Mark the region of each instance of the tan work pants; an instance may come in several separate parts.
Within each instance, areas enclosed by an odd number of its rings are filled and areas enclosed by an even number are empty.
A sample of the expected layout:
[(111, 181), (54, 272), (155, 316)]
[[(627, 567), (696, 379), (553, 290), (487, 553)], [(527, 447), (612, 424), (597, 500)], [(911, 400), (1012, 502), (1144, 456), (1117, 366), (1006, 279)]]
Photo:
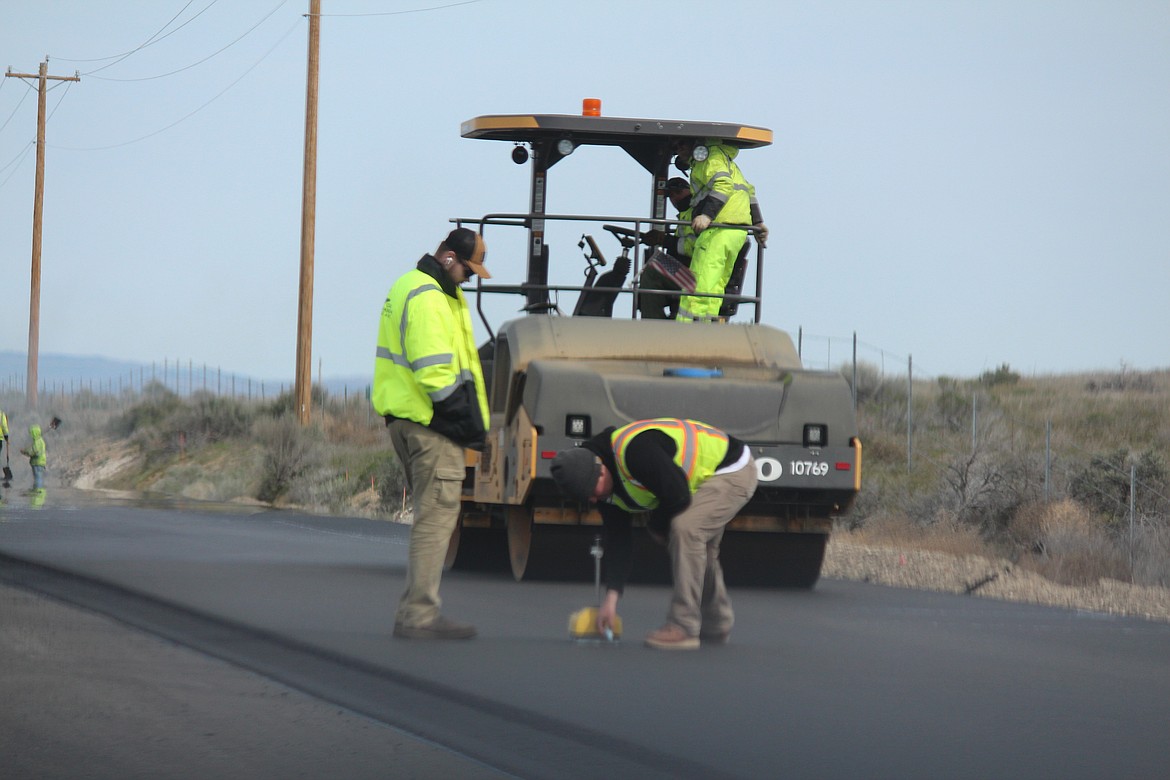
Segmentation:
[(726, 526), (755, 493), (758, 480), (754, 459), (750, 459), (744, 467), (732, 473), (713, 476), (704, 482), (695, 493), (689, 508), (672, 520), (668, 548), (672, 563), (673, 581), (673, 594), (667, 620), (683, 628), (690, 637), (705, 634), (722, 634), (730, 631), (734, 622), (731, 600), (727, 593), (719, 560), (719, 548)]
[(396, 623), (408, 627), (427, 626), (439, 616), (441, 603), (439, 588), (448, 546), (459, 517), (465, 468), (464, 449), (446, 437), (412, 421), (399, 419), (393, 421), (389, 428), (393, 446), (404, 468), (407, 484), (413, 495), (413, 510), (414, 516), (409, 545), (409, 560), (406, 585), (397, 609)]

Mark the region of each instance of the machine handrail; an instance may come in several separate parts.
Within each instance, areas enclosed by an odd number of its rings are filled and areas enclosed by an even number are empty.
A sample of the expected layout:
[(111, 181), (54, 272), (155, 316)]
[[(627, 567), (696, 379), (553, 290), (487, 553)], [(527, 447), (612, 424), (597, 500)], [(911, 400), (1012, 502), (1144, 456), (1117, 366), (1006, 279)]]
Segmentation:
[[(531, 228), (533, 224), (542, 221), (567, 222), (616, 223), (632, 224), (638, 234), (657, 228), (659, 229), (690, 224), (685, 220), (639, 216), (584, 214), (561, 214), (509, 212), (492, 212), (478, 218), (454, 218), (449, 221), (460, 227), (475, 225), (482, 236), (487, 226)], [(632, 294), (630, 318), (637, 319), (638, 297), (643, 293), (650, 293), (681, 297), (684, 293), (677, 290), (665, 290), (640, 287), (637, 282), (643, 269), (643, 243), (636, 240), (631, 261), (631, 272), (634, 283), (629, 287), (618, 288), (589, 286), (522, 283), (518, 285), (486, 283), (478, 276), (474, 288), (463, 288), (467, 291), (474, 290), (477, 295), (476, 309), (490, 337), (495, 337), (482, 306), (482, 292), (525, 295), (532, 291), (555, 292), (578, 292), (593, 291), (621, 295)], [(712, 227), (724, 227), (741, 229), (756, 237), (755, 245), (756, 285), (754, 295), (719, 293), (686, 293), (698, 297), (711, 297), (751, 304), (753, 308), (753, 320), (758, 324), (761, 320), (763, 269), (763, 248), (757, 239), (761, 231), (754, 226), (712, 223)]]

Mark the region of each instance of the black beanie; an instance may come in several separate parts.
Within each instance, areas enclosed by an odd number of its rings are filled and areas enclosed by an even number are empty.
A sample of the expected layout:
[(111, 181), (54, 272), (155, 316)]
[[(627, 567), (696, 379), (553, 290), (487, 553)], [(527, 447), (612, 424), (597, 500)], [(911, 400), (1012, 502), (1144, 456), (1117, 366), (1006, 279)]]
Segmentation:
[(561, 451), (553, 460), (551, 466), (551, 475), (564, 494), (573, 499), (583, 503), (588, 502), (593, 496), (601, 471), (601, 460), (592, 452), (582, 447)]

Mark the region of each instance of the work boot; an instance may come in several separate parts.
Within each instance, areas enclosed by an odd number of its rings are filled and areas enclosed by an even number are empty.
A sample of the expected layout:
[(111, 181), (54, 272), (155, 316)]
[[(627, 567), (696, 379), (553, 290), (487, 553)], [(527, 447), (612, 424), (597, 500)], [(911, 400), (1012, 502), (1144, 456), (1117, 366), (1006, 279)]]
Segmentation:
[(727, 645), (730, 635), (730, 630), (717, 632), (713, 631), (710, 632), (706, 631), (700, 631), (700, 640), (702, 645)]
[(663, 650), (694, 650), (700, 648), (700, 640), (698, 636), (689, 636), (681, 626), (669, 623), (650, 633), (644, 640), (646, 645), (653, 648)]
[(458, 623), (440, 615), (428, 625), (422, 626), (407, 626), (400, 623), (394, 624), (393, 637), (405, 639), (469, 639), (475, 637), (478, 632), (473, 625)]

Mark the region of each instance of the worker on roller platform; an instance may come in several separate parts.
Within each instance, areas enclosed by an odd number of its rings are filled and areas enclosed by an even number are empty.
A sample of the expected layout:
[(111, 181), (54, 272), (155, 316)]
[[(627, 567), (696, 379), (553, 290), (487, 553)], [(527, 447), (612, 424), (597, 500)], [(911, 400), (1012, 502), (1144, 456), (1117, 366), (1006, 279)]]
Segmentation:
[[(690, 267), (696, 278), (695, 293), (723, 294), (747, 236), (747, 230), (731, 227), (710, 227), (714, 223), (757, 227), (760, 246), (766, 246), (768, 231), (763, 219), (753, 186), (748, 182), (735, 162), (739, 149), (716, 139), (707, 139), (700, 145), (689, 139), (684, 139), (675, 144), (676, 166), (684, 170), (689, 169), (692, 194), (692, 227), (697, 235)], [(680, 321), (716, 321), (720, 319), (721, 298), (684, 296), (676, 319)]]
[(551, 464), (551, 475), (565, 495), (582, 503), (597, 503), (606, 531), (606, 592), (598, 612), (598, 630), (602, 633), (613, 626), (619, 600), (631, 567), (633, 542), (632, 515), (647, 512), (647, 530), (655, 540), (668, 546), (674, 588), (666, 624), (648, 635), (644, 643), (656, 649), (696, 650), (701, 643), (726, 644), (734, 621), (731, 601), (725, 588), (718, 551), (726, 526), (752, 497), (757, 487), (757, 470), (749, 449), (743, 442), (710, 425), (691, 420), (662, 418), (637, 421), (618, 428), (609, 428), (576, 448), (559, 452)]
[(476, 635), (475, 627), (445, 618), (440, 612), (439, 586), (448, 546), (458, 522), (465, 469), (464, 448), (482, 449), (489, 423), (488, 401), (468, 306), (459, 286), (474, 275), (491, 278), (483, 264), (486, 248), (481, 236), (465, 228), (455, 228), (432, 254), (427, 254), (392, 286), (383, 308), (379, 327), (372, 394), (373, 407), (384, 417), (414, 500), (406, 587), (397, 610), (393, 636), (408, 639), (467, 639)]

